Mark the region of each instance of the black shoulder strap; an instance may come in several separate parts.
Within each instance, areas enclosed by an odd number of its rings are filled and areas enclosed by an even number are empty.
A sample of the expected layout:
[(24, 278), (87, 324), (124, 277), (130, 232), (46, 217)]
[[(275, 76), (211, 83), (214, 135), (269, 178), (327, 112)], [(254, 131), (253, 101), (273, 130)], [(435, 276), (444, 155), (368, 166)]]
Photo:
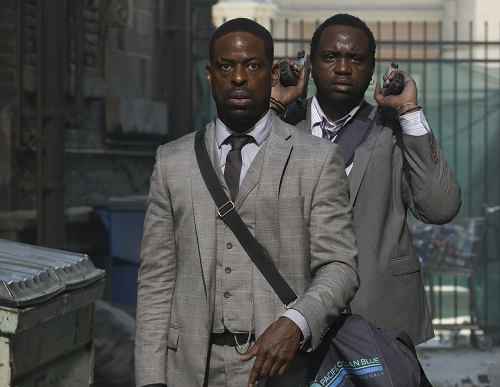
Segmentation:
[(298, 299), (298, 297), (281, 275), (274, 264), (248, 229), (235, 209), (234, 204), (227, 196), (219, 182), (218, 178), (209, 156), (204, 139), (205, 129), (202, 129), (195, 134), (195, 152), (200, 171), (207, 187), (218, 209), (217, 213), (230, 228), (249, 256), (288, 309)]

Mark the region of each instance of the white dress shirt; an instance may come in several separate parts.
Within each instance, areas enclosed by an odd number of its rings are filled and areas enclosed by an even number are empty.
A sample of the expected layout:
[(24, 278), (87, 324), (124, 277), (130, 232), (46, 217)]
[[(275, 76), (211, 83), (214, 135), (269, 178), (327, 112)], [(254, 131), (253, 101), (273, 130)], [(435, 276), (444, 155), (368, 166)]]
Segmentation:
[[(320, 106), (315, 95), (311, 104), (311, 134), (323, 138), (322, 125), (328, 130), (332, 131), (339, 127), (342, 127), (349, 123), (360, 108), (363, 101), (344, 117), (332, 123), (327, 118)], [(417, 136), (424, 135), (430, 132), (430, 127), (422, 111), (421, 110), (399, 116), (399, 120), (403, 133), (410, 135)], [(346, 169), (347, 175), (351, 171), (353, 164), (352, 162)], [(335, 136), (332, 141), (336, 138)]]

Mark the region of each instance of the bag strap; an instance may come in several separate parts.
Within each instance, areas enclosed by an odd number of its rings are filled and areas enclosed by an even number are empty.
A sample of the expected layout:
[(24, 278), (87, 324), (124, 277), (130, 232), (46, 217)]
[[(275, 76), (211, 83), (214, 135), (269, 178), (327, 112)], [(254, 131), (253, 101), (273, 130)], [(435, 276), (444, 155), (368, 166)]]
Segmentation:
[(433, 387), (429, 380), (428, 379), (423, 369), (419, 360), (412, 340), (408, 333), (404, 331), (399, 331), (397, 334), (396, 339), (403, 343), (405, 346), (409, 348), (417, 360), (420, 370), (420, 382), (419, 387)]
[(220, 183), (209, 156), (204, 139), (205, 129), (197, 131), (195, 138), (195, 152), (199, 168), (206, 185), (217, 207), (217, 213), (222, 220), (228, 225), (244, 249), (257, 267), (277, 294), (288, 310), (298, 299), (298, 297), (279, 272), (274, 264), (264, 251), (247, 227), (235, 209), (234, 204), (226, 195)]

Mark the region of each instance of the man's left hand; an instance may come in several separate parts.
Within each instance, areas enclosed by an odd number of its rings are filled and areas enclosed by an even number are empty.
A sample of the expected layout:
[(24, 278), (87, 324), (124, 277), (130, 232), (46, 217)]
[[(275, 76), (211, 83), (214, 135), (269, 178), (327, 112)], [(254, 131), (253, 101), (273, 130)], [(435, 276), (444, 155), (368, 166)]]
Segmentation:
[(287, 106), (303, 96), (305, 91), (308, 86), (308, 71), (304, 66), (300, 66), (297, 62), (289, 59), (283, 59), (279, 61), (278, 60), (277, 65), (282, 61), (286, 61), (298, 77), (297, 85), (285, 87), (279, 81), (271, 90), (271, 96), (275, 98), (283, 104)]
[(293, 359), (297, 350), (298, 350), (301, 338), (301, 330), (293, 321), (286, 317), (280, 317), (277, 321), (270, 325), (258, 339), (248, 353), (241, 357), (241, 361), (248, 361), (255, 357), (254, 364), (251, 371), (248, 383), (248, 387), (253, 387), (256, 381), (268, 376), (283, 375), (288, 365)]

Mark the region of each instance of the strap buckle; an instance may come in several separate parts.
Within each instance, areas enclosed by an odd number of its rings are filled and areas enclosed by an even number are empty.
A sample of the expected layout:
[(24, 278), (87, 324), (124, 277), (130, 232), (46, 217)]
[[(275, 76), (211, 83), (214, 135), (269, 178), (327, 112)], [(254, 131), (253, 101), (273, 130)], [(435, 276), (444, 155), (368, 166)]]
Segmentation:
[[(217, 210), (217, 214), (218, 214), (220, 218), (222, 218), (235, 208), (234, 203), (230, 200), (227, 202), (219, 208)], [(229, 206), (229, 208), (225, 208), (228, 206)], [(222, 212), (224, 213), (221, 213)]]
[(286, 309), (290, 309), (299, 299), (301, 297), (297, 296), (294, 300), (289, 303), (284, 305)]

